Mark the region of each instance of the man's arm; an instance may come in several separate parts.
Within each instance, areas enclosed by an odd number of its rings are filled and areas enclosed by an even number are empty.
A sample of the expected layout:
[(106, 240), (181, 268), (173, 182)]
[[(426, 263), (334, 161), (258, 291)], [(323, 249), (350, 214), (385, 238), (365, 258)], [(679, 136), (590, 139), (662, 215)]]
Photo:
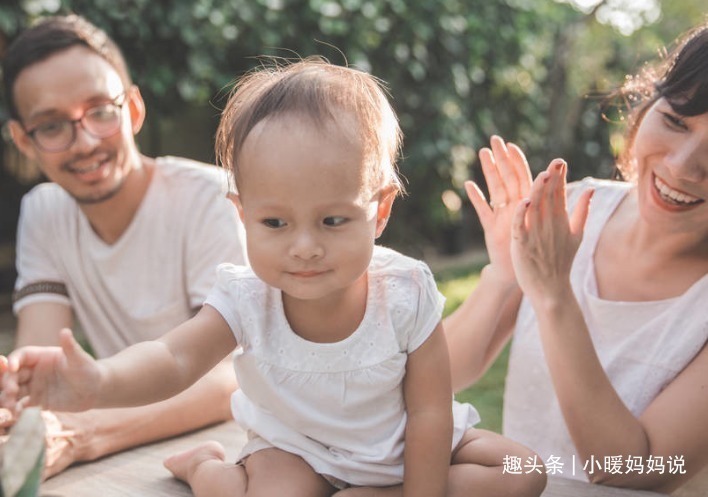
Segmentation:
[(77, 413), (55, 413), (62, 426), (61, 431), (67, 435), (55, 438), (50, 445), (45, 471), (45, 478), (57, 474), (73, 463), (93, 460), (126, 449), (184, 433), (212, 424), (232, 419), (230, 411), (230, 395), (238, 388), (229, 357), (184, 392), (170, 399), (142, 407), (111, 409), (98, 409)]
[(50, 346), (59, 346), (59, 331), (63, 328), (73, 328), (73, 313), (70, 306), (62, 303), (44, 302), (38, 302), (21, 307), (17, 315), (17, 324), (15, 348), (29, 345)]

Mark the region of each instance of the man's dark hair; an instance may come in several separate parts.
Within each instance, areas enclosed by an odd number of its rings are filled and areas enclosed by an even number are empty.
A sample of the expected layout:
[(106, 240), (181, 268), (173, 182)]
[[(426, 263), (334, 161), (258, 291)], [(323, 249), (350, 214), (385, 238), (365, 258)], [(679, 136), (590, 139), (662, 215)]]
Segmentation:
[(94, 52), (106, 60), (118, 73), (126, 89), (132, 85), (132, 80), (122, 53), (119, 48), (105, 32), (82, 17), (73, 15), (44, 17), (21, 33), (9, 46), (3, 61), (3, 81), (6, 100), (10, 117), (16, 119), (20, 119), (14, 99), (14, 85), (19, 75), (25, 68), (42, 61), (57, 53), (76, 46), (83, 46)]

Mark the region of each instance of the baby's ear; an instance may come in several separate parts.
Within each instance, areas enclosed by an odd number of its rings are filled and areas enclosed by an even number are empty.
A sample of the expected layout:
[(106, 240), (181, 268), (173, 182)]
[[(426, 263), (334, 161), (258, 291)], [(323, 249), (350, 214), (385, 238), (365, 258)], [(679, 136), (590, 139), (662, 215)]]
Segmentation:
[(388, 185), (381, 190), (379, 194), (380, 195), (378, 203), (376, 230), (376, 238), (378, 238), (383, 232), (386, 226), (391, 213), (393, 203), (397, 194), (397, 188), (393, 185)]
[(240, 200), (240, 196), (236, 193), (232, 191), (227, 193), (227, 198), (233, 203), (237, 210), (240, 218), (243, 223), (244, 221), (244, 216), (242, 204)]

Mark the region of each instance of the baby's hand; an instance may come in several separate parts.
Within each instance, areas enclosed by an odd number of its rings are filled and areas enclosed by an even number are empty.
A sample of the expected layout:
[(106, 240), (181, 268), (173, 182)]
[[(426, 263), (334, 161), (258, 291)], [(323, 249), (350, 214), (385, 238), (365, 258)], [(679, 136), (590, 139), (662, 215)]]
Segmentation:
[(0, 406), (16, 411), (26, 406), (37, 405), (50, 409), (65, 411), (77, 411), (91, 408), (100, 387), (100, 369), (97, 363), (74, 339), (70, 330), (64, 328), (60, 333), (60, 347), (23, 347), (11, 353), (0, 368), (4, 371)]

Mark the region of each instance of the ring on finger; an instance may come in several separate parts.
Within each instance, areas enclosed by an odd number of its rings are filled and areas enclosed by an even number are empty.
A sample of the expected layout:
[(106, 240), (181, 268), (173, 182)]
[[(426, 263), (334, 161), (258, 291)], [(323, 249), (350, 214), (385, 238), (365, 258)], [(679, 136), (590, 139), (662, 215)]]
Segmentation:
[(493, 209), (497, 209), (502, 208), (508, 205), (508, 202), (503, 202), (499, 203), (490, 203), (490, 207)]

